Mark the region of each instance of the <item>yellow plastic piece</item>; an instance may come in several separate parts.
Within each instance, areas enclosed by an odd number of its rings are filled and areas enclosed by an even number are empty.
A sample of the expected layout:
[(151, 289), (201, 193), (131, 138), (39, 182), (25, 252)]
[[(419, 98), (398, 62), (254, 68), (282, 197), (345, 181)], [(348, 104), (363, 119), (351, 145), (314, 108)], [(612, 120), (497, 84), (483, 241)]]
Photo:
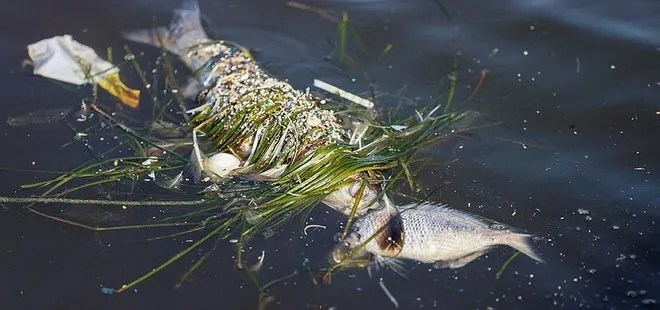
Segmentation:
[(100, 86), (112, 95), (116, 97), (124, 104), (130, 107), (135, 109), (139, 106), (139, 102), (140, 90), (132, 89), (128, 87), (122, 82), (120, 78), (119, 73), (113, 73), (103, 78), (98, 82), (99, 86)]

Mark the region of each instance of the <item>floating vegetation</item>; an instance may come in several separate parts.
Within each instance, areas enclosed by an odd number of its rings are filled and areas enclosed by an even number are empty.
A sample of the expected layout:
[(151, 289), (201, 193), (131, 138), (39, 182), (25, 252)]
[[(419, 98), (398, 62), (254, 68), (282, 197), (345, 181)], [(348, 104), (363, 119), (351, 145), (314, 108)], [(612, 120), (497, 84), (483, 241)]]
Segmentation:
[[(373, 102), (325, 83), (318, 83), (331, 94), (319, 95), (309, 91), (300, 91), (270, 75), (258, 66), (246, 49), (229, 42), (212, 40), (207, 37), (198, 21), (199, 9), (190, 1), (170, 27), (127, 34), (129, 39), (155, 45), (178, 56), (193, 72), (192, 78), (175, 74), (171, 61), (165, 55), (158, 60), (164, 81), (150, 80), (132, 50), (126, 46), (127, 57), (122, 66), (130, 66), (142, 82), (153, 106), (152, 118), (145, 124), (109, 107), (93, 88), (92, 100), (82, 104), (90, 117), (69, 126), (76, 131), (74, 143), (84, 143), (92, 155), (92, 159), (76, 168), (48, 179), (23, 186), (24, 190), (38, 190), (38, 197), (0, 197), (1, 203), (29, 204), (28, 210), (51, 219), (95, 231), (176, 227), (176, 232), (159, 238), (168, 238), (193, 233), (203, 234), (195, 242), (144, 274), (117, 288), (103, 288), (104, 293), (120, 293), (129, 290), (209, 241), (214, 245), (183, 274), (177, 286), (181, 286), (223, 240), (236, 239), (238, 267), (243, 267), (242, 249), (259, 233), (277, 230), (290, 220), (323, 203), (348, 216), (343, 237), (354, 219), (371, 209), (380, 207), (397, 183), (403, 180), (411, 190), (418, 188), (413, 167), (418, 164), (420, 151), (430, 144), (450, 138), (469, 129), (464, 123), (474, 112), (464, 105), (452, 106), (456, 95), (456, 75), (452, 78), (446, 102), (417, 108), (416, 114), (400, 119), (389, 113), (386, 119), (374, 117)], [(54, 204), (63, 205), (89, 204), (93, 206), (110, 205), (134, 208), (147, 206), (177, 209), (171, 216), (145, 223), (113, 227), (99, 227), (67, 219), (36, 208), (36, 204)], [(103, 188), (106, 193), (133, 192), (134, 187), (152, 183), (169, 197), (180, 197), (172, 200), (137, 200), (101, 199), (77, 199), (70, 196), (89, 192), (89, 188)], [(339, 61), (348, 61), (347, 40), (352, 37), (366, 56), (366, 50), (344, 12), (338, 24), (339, 45), (335, 53)], [(333, 273), (340, 269), (369, 266), (369, 261), (352, 255), (361, 247), (347, 250), (334, 265), (320, 271), (324, 282), (329, 282)], [(244, 269), (259, 289), (260, 309), (270, 300), (265, 290), (277, 281), (262, 286), (255, 275), (258, 265)], [(90, 136), (109, 134), (114, 136), (113, 145), (99, 152), (89, 146)], [(194, 106), (180, 94), (179, 81), (193, 81), (189, 87), (202, 89)], [(399, 305), (381, 281), (381, 287), (394, 304)], [(475, 90), (466, 99), (471, 100), (485, 77), (485, 72)], [(403, 96), (398, 92), (399, 104), (395, 110), (403, 108)], [(385, 47), (379, 57), (391, 50), (391, 45)], [(156, 89), (155, 85), (166, 85), (167, 89)], [(112, 50), (108, 48), (108, 58), (113, 59)], [(172, 102), (178, 102), (178, 109), (172, 109)]]

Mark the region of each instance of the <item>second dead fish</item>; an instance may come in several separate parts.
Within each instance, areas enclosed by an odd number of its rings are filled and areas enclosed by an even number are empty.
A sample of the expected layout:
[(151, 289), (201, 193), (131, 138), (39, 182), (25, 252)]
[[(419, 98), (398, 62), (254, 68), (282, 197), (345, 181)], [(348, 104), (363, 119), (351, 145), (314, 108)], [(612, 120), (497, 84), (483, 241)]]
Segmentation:
[(33, 111), (23, 115), (15, 116), (10, 116), (7, 120), (7, 124), (13, 127), (22, 127), (29, 126), (50, 124), (58, 122), (66, 118), (72, 110), (72, 108), (51, 108), (53, 109), (48, 109)]
[(438, 205), (428, 204), (413, 204), (394, 208), (390, 205), (357, 219), (353, 227), (353, 232), (334, 250), (333, 257), (336, 263), (341, 262), (348, 249), (360, 249), (357, 254), (371, 253), (378, 258), (389, 257), (414, 260), (425, 263), (433, 263), (440, 268), (460, 268), (481, 256), (494, 246), (505, 245), (516, 249), (537, 261), (543, 262), (543, 260), (530, 245), (531, 235), (515, 232), (501, 224), (491, 223), (463, 212)]

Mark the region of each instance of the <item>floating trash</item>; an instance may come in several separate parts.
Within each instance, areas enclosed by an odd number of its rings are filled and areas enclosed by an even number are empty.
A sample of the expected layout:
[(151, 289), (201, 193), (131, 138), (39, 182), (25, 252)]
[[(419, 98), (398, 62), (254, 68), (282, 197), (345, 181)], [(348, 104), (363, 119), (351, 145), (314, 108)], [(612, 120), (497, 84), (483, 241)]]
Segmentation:
[(34, 74), (43, 76), (52, 79), (76, 85), (91, 84), (97, 84), (126, 105), (133, 108), (137, 108), (139, 104), (139, 97), (140, 91), (127, 87), (121, 80), (119, 74), (119, 68), (98, 56), (93, 49), (74, 40), (71, 35), (61, 35), (42, 40), (27, 46), (29, 56), (34, 67)]

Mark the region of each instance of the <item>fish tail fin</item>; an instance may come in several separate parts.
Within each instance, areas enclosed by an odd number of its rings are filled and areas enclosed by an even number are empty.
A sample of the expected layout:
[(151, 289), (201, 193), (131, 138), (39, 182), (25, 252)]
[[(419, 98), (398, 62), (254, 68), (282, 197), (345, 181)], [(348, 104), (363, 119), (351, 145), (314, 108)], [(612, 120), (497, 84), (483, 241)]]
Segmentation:
[(531, 238), (534, 236), (529, 234), (514, 233), (510, 233), (506, 236), (504, 244), (512, 247), (533, 259), (541, 263), (545, 263), (545, 261), (537, 252), (533, 247), (531, 243)]
[(198, 44), (210, 41), (202, 26), (200, 16), (200, 9), (197, 0), (184, 0), (182, 5), (179, 9), (175, 10), (175, 16), (169, 26), (152, 29), (147, 29), (124, 32), (123, 37), (128, 40), (163, 48), (172, 53), (179, 56), (183, 56), (187, 49)]

